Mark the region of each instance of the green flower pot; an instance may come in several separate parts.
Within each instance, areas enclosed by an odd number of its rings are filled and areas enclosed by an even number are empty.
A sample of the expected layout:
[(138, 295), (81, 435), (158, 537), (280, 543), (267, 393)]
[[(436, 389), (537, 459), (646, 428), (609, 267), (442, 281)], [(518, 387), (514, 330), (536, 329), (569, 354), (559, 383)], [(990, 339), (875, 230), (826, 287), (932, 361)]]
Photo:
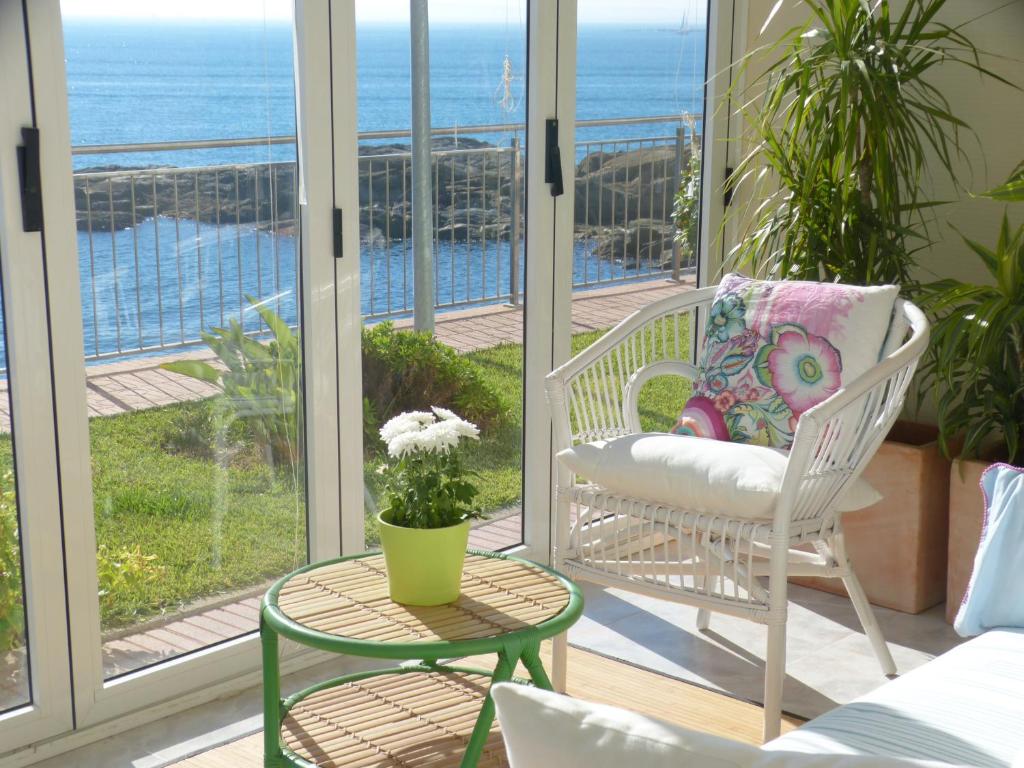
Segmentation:
[(461, 578), (471, 524), (470, 519), (450, 527), (435, 529), (418, 529), (392, 525), (378, 515), (380, 539), (384, 555), (391, 599), (397, 603), (416, 606), (435, 606), (454, 602), (460, 594)]

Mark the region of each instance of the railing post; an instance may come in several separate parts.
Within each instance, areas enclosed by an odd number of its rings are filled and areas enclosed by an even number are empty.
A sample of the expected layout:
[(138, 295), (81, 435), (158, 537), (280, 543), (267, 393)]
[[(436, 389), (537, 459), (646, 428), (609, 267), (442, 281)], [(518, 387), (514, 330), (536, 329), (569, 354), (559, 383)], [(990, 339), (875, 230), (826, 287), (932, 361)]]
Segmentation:
[[(679, 190), (682, 180), (683, 156), (685, 145), (685, 127), (681, 122), (676, 129), (676, 135), (672, 192), (672, 197), (673, 225), (674, 223), (675, 197)], [(680, 233), (674, 233), (672, 251), (672, 280), (680, 281), (681, 257), (681, 243), (679, 237)]]
[(412, 135), (412, 232), (414, 263), (414, 330), (434, 333), (435, 296), (433, 210), (429, 81), (429, 29), (427, 0), (410, 0)]
[(520, 258), (521, 216), (521, 201), (520, 188), (522, 179), (521, 166), (520, 139), (516, 136), (512, 141), (512, 160), (511, 201), (510, 256), (510, 303), (514, 306), (519, 306)]

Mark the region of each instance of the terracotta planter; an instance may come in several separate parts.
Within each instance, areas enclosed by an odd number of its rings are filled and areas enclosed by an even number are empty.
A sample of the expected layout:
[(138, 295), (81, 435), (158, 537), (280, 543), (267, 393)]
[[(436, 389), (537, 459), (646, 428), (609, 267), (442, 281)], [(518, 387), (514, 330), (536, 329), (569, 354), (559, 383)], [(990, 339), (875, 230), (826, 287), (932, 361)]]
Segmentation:
[(953, 623), (969, 581), (981, 535), (984, 504), (980, 483), (981, 475), (991, 463), (985, 461), (956, 459), (950, 469), (948, 563), (946, 616), (947, 622)]
[[(919, 613), (945, 600), (950, 463), (942, 454), (937, 442), (937, 431), (934, 427), (898, 421), (862, 476), (884, 496), (883, 500), (873, 506), (842, 515), (847, 547), (854, 570), (872, 603), (908, 613)], [(847, 594), (839, 579), (798, 578), (793, 582), (837, 594)]]

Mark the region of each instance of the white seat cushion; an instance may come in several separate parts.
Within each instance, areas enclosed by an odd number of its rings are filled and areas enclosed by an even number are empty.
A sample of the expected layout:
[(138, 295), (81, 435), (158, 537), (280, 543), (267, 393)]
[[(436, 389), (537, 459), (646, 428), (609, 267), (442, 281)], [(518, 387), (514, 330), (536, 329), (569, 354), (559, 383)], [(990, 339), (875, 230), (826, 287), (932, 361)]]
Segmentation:
[[(789, 458), (787, 452), (769, 447), (661, 433), (641, 433), (617, 438), (578, 445), (558, 453), (558, 458), (569, 470), (616, 495), (646, 500), (670, 506), (746, 519), (771, 519)], [(882, 497), (865, 481), (857, 479), (848, 489), (838, 505), (839, 511), (851, 511), (875, 504)]]
[(914, 765), (936, 768), (939, 764), (886, 758), (829, 754), (808, 754), (762, 751), (753, 746), (680, 727), (612, 706), (590, 703), (519, 684), (500, 683), (491, 688), (511, 768), (761, 768), (909, 768)]

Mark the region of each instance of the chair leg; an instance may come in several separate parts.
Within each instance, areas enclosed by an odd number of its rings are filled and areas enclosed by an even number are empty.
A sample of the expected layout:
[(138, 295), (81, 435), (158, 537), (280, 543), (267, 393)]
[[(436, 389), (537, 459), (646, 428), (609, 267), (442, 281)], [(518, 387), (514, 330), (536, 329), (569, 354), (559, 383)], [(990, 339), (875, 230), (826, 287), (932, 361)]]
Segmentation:
[(782, 697), (785, 674), (786, 639), (786, 626), (784, 622), (774, 623), (768, 625), (765, 675), (763, 741), (767, 742), (779, 736), (781, 731)]
[(550, 678), (554, 691), (564, 694), (566, 692), (567, 678), (567, 633), (563, 632), (553, 638), (551, 672)]
[(704, 631), (709, 630), (711, 613), (708, 609), (698, 609), (696, 621), (696, 628), (700, 631)]
[(843, 569), (844, 574), (841, 578), (852, 602), (859, 620), (869, 640), (884, 675), (891, 677), (897, 675), (897, 669), (873, 610), (863, 588), (854, 572), (845, 548), (844, 536), (840, 533), (832, 537), (830, 544), (833, 556)]
[[(710, 612), (708, 609), (700, 608), (697, 613), (696, 622), (696, 627), (698, 631), (705, 631), (709, 629), (710, 623)], [(694, 576), (695, 587), (699, 593), (704, 591), (707, 585), (708, 581), (706, 577), (701, 575)]]
[(869, 640), (884, 675), (891, 677), (897, 675), (897, 669), (873, 610), (863, 589), (851, 568), (843, 578), (843, 582), (853, 604), (859, 620)]

